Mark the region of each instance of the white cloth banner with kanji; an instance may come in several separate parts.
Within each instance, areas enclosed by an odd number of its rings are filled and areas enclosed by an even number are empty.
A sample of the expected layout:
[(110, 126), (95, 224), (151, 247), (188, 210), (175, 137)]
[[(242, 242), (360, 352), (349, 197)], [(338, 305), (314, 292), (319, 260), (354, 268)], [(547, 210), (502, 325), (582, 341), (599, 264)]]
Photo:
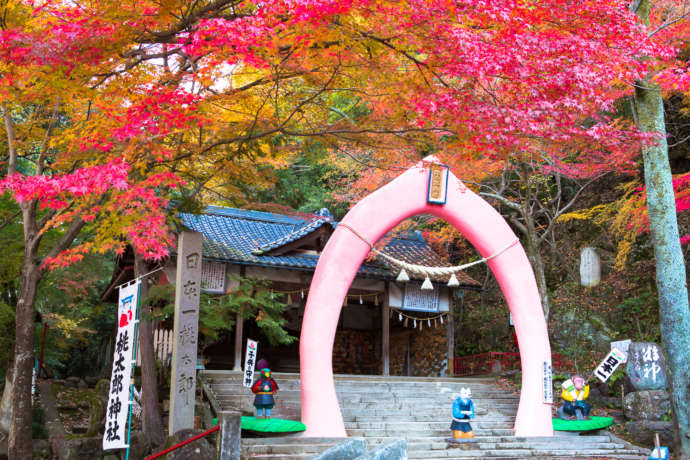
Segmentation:
[(126, 429), (128, 421), (131, 377), (134, 347), (135, 325), (137, 321), (137, 310), (140, 279), (131, 284), (119, 288), (118, 311), (117, 319), (118, 329), (115, 342), (113, 363), (105, 422), (105, 428), (103, 440), (103, 450), (127, 448)]
[(256, 361), (258, 349), (258, 343), (250, 339), (247, 339), (247, 344), (245, 358), (245, 364), (243, 380), (243, 387), (251, 387), (253, 382)]

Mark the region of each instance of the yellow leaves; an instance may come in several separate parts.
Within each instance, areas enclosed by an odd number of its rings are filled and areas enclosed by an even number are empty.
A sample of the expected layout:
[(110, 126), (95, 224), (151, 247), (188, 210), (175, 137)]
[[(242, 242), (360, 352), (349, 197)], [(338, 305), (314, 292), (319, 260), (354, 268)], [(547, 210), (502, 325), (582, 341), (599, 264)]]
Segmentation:
[(597, 205), (593, 207), (579, 210), (563, 214), (557, 219), (558, 222), (565, 223), (575, 220), (588, 220), (600, 224), (611, 217), (612, 211), (615, 211), (617, 202)]
[(610, 203), (601, 204), (588, 208), (561, 215), (558, 219), (559, 222), (564, 223), (575, 221), (589, 221), (598, 226), (608, 229), (616, 241), (617, 249), (615, 268), (619, 270), (623, 269), (640, 234), (647, 230), (649, 223), (646, 210), (646, 201), (644, 195), (639, 193), (640, 183), (635, 180), (619, 186), (622, 196), (617, 200)]
[(96, 331), (80, 326), (88, 318), (75, 319), (69, 318), (57, 313), (44, 313), (43, 316), (44, 320), (53, 328), (57, 329), (63, 337), (67, 339), (87, 333), (92, 334), (96, 333)]

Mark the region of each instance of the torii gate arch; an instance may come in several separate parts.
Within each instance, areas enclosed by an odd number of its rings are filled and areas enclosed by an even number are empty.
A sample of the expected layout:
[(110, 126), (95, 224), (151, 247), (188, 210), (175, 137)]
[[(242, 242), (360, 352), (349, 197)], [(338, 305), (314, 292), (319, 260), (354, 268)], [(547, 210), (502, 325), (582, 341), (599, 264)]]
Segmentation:
[[(356, 236), (351, 230), (339, 225), (323, 250), (312, 280), (304, 314), (300, 343), (300, 358), (302, 409), (302, 420), (307, 428), (303, 435), (313, 437), (347, 437), (334, 385), (332, 365), (332, 352), (336, 329), (344, 298), (360, 266), (370, 250), (369, 245)], [(483, 257), (494, 255), (516, 240), (516, 236), (501, 215), (484, 200), (468, 189), (452, 173), (448, 173), (447, 202), (443, 206), (426, 202), (429, 172), (428, 163), (439, 163), (435, 157), (427, 157), (391, 182), (363, 199), (348, 212), (342, 222), (355, 229), (369, 241), (376, 242), (389, 230), (408, 217), (423, 213), (435, 215), (448, 221), (470, 241)], [(522, 246), (517, 243), (488, 262), (507, 300), (513, 319), (518, 340), (522, 366), (522, 389), (515, 422), (515, 436), (553, 436), (550, 404), (543, 402), (545, 362), (550, 368), (551, 354), (546, 325), (532, 268)], [(439, 406), (440, 414), (449, 409)]]

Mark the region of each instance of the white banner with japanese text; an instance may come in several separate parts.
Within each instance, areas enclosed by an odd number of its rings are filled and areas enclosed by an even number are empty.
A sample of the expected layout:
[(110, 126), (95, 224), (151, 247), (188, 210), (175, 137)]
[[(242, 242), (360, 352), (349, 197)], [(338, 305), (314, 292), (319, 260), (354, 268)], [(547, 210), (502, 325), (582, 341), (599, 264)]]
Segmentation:
[(243, 386), (247, 387), (251, 387), (253, 382), (255, 366), (258, 349), (258, 343), (250, 339), (247, 339), (247, 344), (245, 358), (245, 366), (244, 371)]
[(113, 363), (107, 407), (105, 417), (105, 427), (103, 441), (103, 450), (127, 448), (126, 429), (128, 421), (130, 394), (130, 388), (134, 349), (135, 327), (138, 320), (137, 312), (140, 280), (136, 282), (120, 287), (119, 292), (117, 322), (118, 320), (118, 329), (115, 342)]
[(615, 348), (613, 348), (600, 364), (594, 372), (594, 375), (602, 382), (606, 382), (620, 364), (627, 360), (627, 355), (623, 352)]

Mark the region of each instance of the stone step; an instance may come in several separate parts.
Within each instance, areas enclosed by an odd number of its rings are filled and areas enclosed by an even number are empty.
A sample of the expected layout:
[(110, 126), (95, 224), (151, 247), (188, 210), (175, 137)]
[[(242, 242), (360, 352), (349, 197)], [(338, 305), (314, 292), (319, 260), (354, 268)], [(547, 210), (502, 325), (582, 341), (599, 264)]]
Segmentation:
[[(584, 444), (588, 445), (594, 443), (606, 443), (611, 442), (611, 437), (607, 435), (575, 436), (532, 437), (498, 436), (486, 436), (475, 433), (475, 441), (480, 442), (505, 443), (520, 442), (531, 442), (543, 444), (548, 443), (574, 442), (580, 445)], [(408, 439), (408, 443), (435, 442), (442, 442), (446, 445), (446, 439), (450, 436), (450, 432), (445, 435), (436, 437), (414, 438)], [(368, 437), (366, 442), (377, 445), (388, 442), (395, 438), (385, 437)]]
[[(456, 381), (439, 381), (432, 379), (414, 382), (381, 380), (377, 381), (347, 381), (336, 379), (334, 381), (336, 387), (343, 388), (355, 388), (364, 386), (375, 390), (407, 390), (422, 389), (426, 390), (437, 389), (441, 389), (458, 390), (462, 388), (468, 388), (474, 391), (488, 390), (493, 391), (507, 391), (497, 386), (495, 382), (477, 383), (464, 383)], [(213, 385), (219, 384), (226, 385), (236, 385), (243, 386), (243, 379), (235, 379), (209, 378), (203, 377), (206, 382)], [(287, 379), (274, 376), (274, 378), (279, 386), (296, 388), (301, 386), (301, 380), (297, 379)]]
[(314, 457), (315, 453), (288, 454), (283, 453), (277, 454), (260, 454), (248, 456), (242, 456), (241, 459), (262, 460), (262, 459), (269, 460), (301, 460), (310, 459)]
[(241, 457), (244, 459), (280, 459), (293, 460), (311, 458), (317, 454), (345, 441), (345, 438), (319, 438), (311, 437), (307, 438), (296, 435), (286, 435), (288, 436), (261, 438), (242, 438), (241, 443), (242, 453)]
[[(392, 410), (396, 414), (401, 413), (405, 413), (409, 415), (416, 414), (440, 414), (443, 416), (450, 411), (452, 406), (450, 403), (444, 404), (439, 403), (426, 405), (405, 404), (392, 402), (380, 403), (370, 401), (366, 402), (340, 401), (339, 402), (343, 415), (360, 415), (364, 411), (365, 413), (378, 412), (374, 415), (380, 415), (391, 414)], [(487, 415), (491, 414), (502, 415), (515, 415), (518, 405), (505, 405), (497, 403), (493, 405), (475, 405), (475, 414), (480, 415)], [(241, 402), (242, 406), (252, 407), (255, 396), (250, 397), (236, 398), (214, 398), (222, 405), (232, 405), (239, 406)], [(287, 407), (301, 407), (301, 401), (286, 399), (277, 395), (274, 397), (275, 403)]]
[[(336, 386), (342, 388), (351, 388), (367, 386), (375, 390), (379, 389), (384, 390), (399, 389), (403, 390), (408, 389), (423, 389), (427, 390), (435, 388), (445, 388), (452, 389), (469, 388), (473, 391), (477, 390), (488, 389), (495, 391), (502, 390), (495, 385), (495, 382), (467, 383), (459, 382), (454, 380), (450, 381), (439, 381), (432, 379), (414, 382), (385, 380), (371, 381), (349, 381), (336, 378), (334, 381)], [(211, 384), (223, 384), (242, 385), (244, 379), (203, 378)], [(273, 375), (279, 386), (294, 387), (299, 387), (302, 381), (298, 379), (286, 379)]]
[[(366, 376), (335, 376), (335, 382), (337, 395), (348, 435), (365, 438), (370, 449), (392, 441), (393, 438), (406, 438), (409, 459), (429, 458), (434, 459), (523, 458), (603, 458), (640, 459), (647, 458), (637, 450), (626, 448), (626, 444), (607, 435), (587, 436), (562, 436), (531, 438), (515, 437), (513, 427), (520, 395), (503, 392), (490, 377), (482, 380), (468, 379), (421, 378)], [(313, 438), (291, 437), (277, 441), (257, 440), (243, 440), (243, 458), (299, 460), (311, 457), (335, 444)], [(460, 388), (469, 386), (472, 390), (477, 417), (470, 422), (475, 432), (475, 442), (459, 446), (448, 443), (450, 419), (449, 414), (452, 400)], [(253, 410), (253, 394), (240, 385), (241, 373), (211, 373), (204, 371), (203, 377), (211, 386), (217, 401), (224, 407), (239, 407), (240, 401), (244, 410)], [(281, 417), (286, 414), (299, 419), (301, 403), (300, 381), (297, 374), (273, 374), (281, 388), (276, 397), (275, 416)]]
[[(359, 415), (343, 415), (344, 423), (381, 423), (400, 422), (402, 415), (398, 412), (393, 413), (389, 412), (383, 412), (387, 415), (374, 415), (363, 412)], [(422, 414), (413, 414), (408, 415), (406, 414), (404, 420), (415, 423), (420, 422), (426, 423), (443, 422), (450, 421), (450, 416), (440, 415), (438, 413)], [(488, 414), (479, 416), (472, 420), (493, 421), (501, 421), (513, 424), (515, 419), (514, 416), (498, 414)]]
[[(348, 402), (372, 402), (384, 404), (388, 402), (428, 405), (433, 405), (437, 406), (442, 403), (452, 404), (454, 398), (434, 397), (412, 397), (395, 395), (394, 397), (389, 394), (383, 395), (357, 394), (354, 393), (349, 395), (342, 395), (338, 394), (338, 400)], [(484, 404), (486, 408), (492, 403), (517, 407), (519, 399), (487, 396), (478, 396), (471, 399), (475, 401), (475, 405)], [(216, 398), (253, 398), (254, 394), (248, 391), (243, 393), (212, 391)], [(299, 401), (302, 399), (301, 393), (297, 392), (285, 392), (280, 390), (276, 393), (276, 397), (280, 397), (286, 400)]]
[(310, 444), (308, 440), (305, 440), (301, 443), (279, 444), (272, 445), (260, 444), (249, 446), (245, 449), (243, 448), (243, 453), (249, 457), (253, 458), (258, 455), (273, 454), (284, 454), (289, 455), (310, 453), (314, 455), (336, 445), (338, 443), (318, 444)]
[[(450, 423), (442, 429), (414, 429), (406, 428), (404, 423), (396, 427), (391, 427), (384, 429), (362, 429), (356, 428), (350, 429), (346, 429), (348, 436), (369, 438), (370, 437), (379, 437), (414, 438), (418, 438), (450, 436)], [(512, 434), (512, 427), (496, 425), (492, 426), (480, 426), (473, 424), (473, 429), (475, 434), (485, 436), (506, 436)]]
[(618, 459), (643, 459), (645, 457), (634, 451), (625, 449), (616, 449), (612, 450), (600, 449), (579, 449), (574, 446), (570, 449), (526, 449), (466, 450), (451, 448), (444, 450), (412, 451), (408, 452), (408, 459), (427, 459), (432, 458), (455, 459), (484, 458), (538, 458), (542, 459), (549, 458), (557, 459), (566, 458), (576, 458), (580, 459), (593, 458)]
[[(406, 384), (433, 382), (445, 382), (455, 384), (492, 384), (496, 382), (496, 378), (491, 376), (455, 377), (431, 377), (397, 376), (365, 375), (351, 374), (334, 374), (334, 381), (371, 382), (371, 381), (398, 382)], [(242, 371), (212, 370), (204, 370), (199, 373), (208, 380), (217, 379), (226, 380), (228, 379), (241, 380), (243, 376)], [(300, 375), (296, 373), (273, 372), (272, 376), (277, 379), (292, 380), (299, 380)]]
[[(502, 444), (477, 442), (467, 449), (484, 451), (493, 450), (552, 450), (556, 449), (567, 450), (573, 449), (573, 445), (559, 446), (552, 446), (547, 443), (542, 444), (534, 443), (508, 443)], [(408, 452), (438, 450), (444, 450), (448, 449), (448, 442), (408, 442)], [(610, 443), (606, 444), (603, 443), (599, 444), (586, 445), (577, 447), (578, 450), (584, 449), (588, 449), (592, 450), (597, 449), (604, 451), (624, 450), (625, 446), (621, 444)]]
[[(405, 429), (417, 431), (429, 431), (448, 430), (452, 420), (429, 422), (424, 421), (417, 422), (406, 420), (401, 420), (386, 422), (349, 422), (345, 425), (347, 429), (355, 428), (365, 430), (372, 430)], [(493, 427), (504, 428), (512, 427), (512, 423), (505, 420), (485, 420), (484, 418), (471, 420), (470, 423), (474, 429), (495, 428)]]
[[(437, 400), (441, 398), (454, 399), (454, 395), (458, 392), (450, 391), (435, 391), (431, 392), (427, 389), (408, 389), (402, 390), (398, 389), (380, 390), (367, 389), (366, 395), (377, 398), (386, 397), (407, 398), (417, 400)], [(472, 392), (472, 399), (486, 399), (519, 400), (519, 395), (492, 390), (478, 390)], [(252, 394), (250, 389), (239, 385), (229, 384), (212, 384), (213, 392), (220, 395), (225, 395)], [(336, 384), (336, 394), (341, 397), (362, 396), (362, 388), (342, 388)], [(297, 387), (288, 387), (279, 384), (279, 389), (278, 393), (282, 393), (290, 395), (294, 394), (301, 395), (301, 388)]]

